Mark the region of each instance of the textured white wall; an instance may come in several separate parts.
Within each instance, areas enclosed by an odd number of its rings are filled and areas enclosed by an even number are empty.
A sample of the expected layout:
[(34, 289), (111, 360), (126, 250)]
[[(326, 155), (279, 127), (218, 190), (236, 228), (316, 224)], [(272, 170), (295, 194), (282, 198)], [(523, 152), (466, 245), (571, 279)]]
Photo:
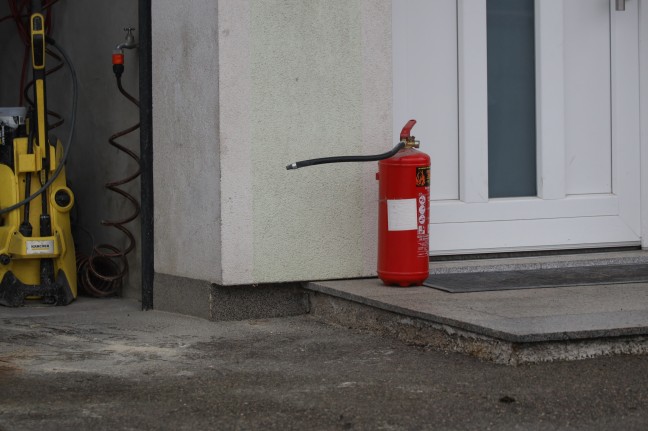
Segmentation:
[(153, 71), (153, 99), (155, 268), (157, 272), (217, 282), (221, 281), (220, 211), (219, 120), (217, 6), (215, 1), (201, 0), (182, 2), (167, 0), (156, 0), (152, 5)]
[(253, 282), (252, 268), (254, 232), (253, 228), (251, 139), (250, 122), (250, 95), (251, 91), (249, 46), (250, 42), (250, 5), (248, 0), (220, 0), (218, 4), (218, 21), (220, 109), (221, 174), (222, 224), (221, 228), (222, 240), (222, 254), (223, 284), (241, 284)]
[(381, 152), (391, 148), (391, 3), (366, 0), (232, 0), (208, 1), (183, 3), (166, 0), (153, 3), (156, 271), (230, 285), (374, 275), (376, 262), (377, 185), (375, 179), (376, 164), (341, 164), (286, 171), (285, 165), (296, 160), (323, 156)]
[(301, 159), (332, 155), (382, 152), (391, 147), (391, 40), (389, 4), (382, 2), (335, 0), (284, 1), (278, 0), (224, 0), (219, 2), (219, 60), (221, 131), (223, 284), (234, 284), (367, 276), (375, 273), (377, 194), (375, 180), (376, 165), (341, 164), (286, 171), (285, 164)]
[(250, 32), (251, 89), (250, 120), (252, 150), (253, 230), (253, 276), (256, 281), (277, 281), (287, 277), (302, 279), (363, 275), (363, 244), (362, 170), (359, 164), (344, 164), (313, 167), (289, 172), (283, 168), (288, 162), (315, 156), (358, 153), (362, 151), (362, 73), (361, 18), (359, 2), (346, 0), (308, 1), (251, 1)]

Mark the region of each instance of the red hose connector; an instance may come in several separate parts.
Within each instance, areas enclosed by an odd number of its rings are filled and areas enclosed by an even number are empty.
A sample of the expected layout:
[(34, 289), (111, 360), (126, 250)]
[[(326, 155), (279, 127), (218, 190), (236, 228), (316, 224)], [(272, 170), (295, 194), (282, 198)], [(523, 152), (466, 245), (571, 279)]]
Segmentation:
[(113, 71), (116, 77), (120, 79), (123, 73), (124, 69), (124, 54), (122, 50), (115, 50), (112, 54)]
[(123, 65), (124, 63), (124, 56), (123, 52), (118, 51), (114, 51), (112, 55), (112, 64), (115, 65)]

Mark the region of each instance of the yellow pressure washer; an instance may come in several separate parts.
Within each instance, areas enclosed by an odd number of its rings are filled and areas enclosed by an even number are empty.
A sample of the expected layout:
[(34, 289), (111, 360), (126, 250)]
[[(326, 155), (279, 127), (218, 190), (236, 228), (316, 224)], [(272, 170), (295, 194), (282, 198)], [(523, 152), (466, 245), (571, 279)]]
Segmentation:
[[(67, 305), (77, 297), (77, 282), (75, 250), (71, 229), (69, 213), (74, 204), (74, 195), (67, 185), (64, 165), (69, 151), (75, 126), (78, 85), (75, 72), (67, 55), (56, 43), (45, 34), (45, 21), (40, 0), (34, 0), (32, 4), (30, 23), (34, 97), (34, 106), (29, 110), (23, 107), (13, 108), (0, 108), (0, 304), (14, 307), (24, 305), (25, 299), (38, 299), (47, 304)], [(56, 49), (69, 68), (72, 78), (72, 115), (69, 139), (65, 147), (54, 137), (49, 135), (47, 119), (45, 68), (46, 47)]]

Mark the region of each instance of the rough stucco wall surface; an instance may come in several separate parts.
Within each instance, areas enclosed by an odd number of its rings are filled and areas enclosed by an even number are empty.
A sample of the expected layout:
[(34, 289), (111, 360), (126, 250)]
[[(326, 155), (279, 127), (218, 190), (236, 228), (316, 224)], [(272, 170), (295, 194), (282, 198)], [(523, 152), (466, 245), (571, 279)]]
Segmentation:
[(223, 284), (237, 284), (252, 283), (253, 239), (252, 181), (250, 129), (250, 83), (249, 29), (250, 21), (248, 0), (220, 0), (218, 4), (219, 48), (219, 88), (221, 163), (221, 224)]
[(362, 194), (361, 167), (355, 163), (313, 167), (291, 172), (286, 171), (284, 165), (295, 160), (330, 155), (359, 153), (362, 148), (362, 59), (360, 10), (358, 1), (264, 1), (251, 2), (250, 49), (252, 84), (250, 124), (251, 128), (254, 202), (254, 279), (260, 281), (277, 281), (287, 276), (298, 279), (362, 275)]
[(153, 4), (156, 272), (230, 285), (362, 276), (375, 274), (377, 192), (374, 178), (375, 166), (351, 164), (332, 165), (287, 172), (284, 165), (296, 160), (321, 156), (383, 152), (391, 147), (390, 7), (382, 2), (335, 0), (221, 0), (216, 4), (205, 1), (188, 6), (166, 0)]
[(222, 172), (223, 234), (223, 283), (236, 284), (367, 276), (375, 273), (377, 192), (374, 176), (376, 165), (342, 164), (313, 167), (287, 172), (284, 165), (297, 160), (323, 156), (381, 152), (390, 148), (391, 125), (390, 7), (374, 2), (335, 0), (290, 1), (268, 0), (237, 1), (221, 0), (219, 7)]
[[(386, 151), (395, 143), (390, 140), (392, 136), (392, 40), (391, 1), (362, 0), (362, 33), (363, 69), (363, 153), (368, 154)], [(377, 258), (378, 216), (378, 183), (375, 179), (377, 163), (362, 163), (363, 196), (364, 260), (363, 273), (369, 275), (375, 275)]]
[(154, 178), (155, 268), (157, 272), (217, 282), (221, 282), (219, 133), (218, 122), (218, 22), (217, 1), (197, 0), (189, 3), (167, 0), (159, 0), (152, 3)]

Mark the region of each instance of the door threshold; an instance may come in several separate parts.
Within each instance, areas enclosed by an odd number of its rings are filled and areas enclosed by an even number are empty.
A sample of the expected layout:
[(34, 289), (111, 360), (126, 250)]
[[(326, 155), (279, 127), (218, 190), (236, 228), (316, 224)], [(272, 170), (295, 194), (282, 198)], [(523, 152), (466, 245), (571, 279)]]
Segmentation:
[(469, 254), (440, 255), (433, 255), (429, 257), (429, 262), (463, 261), (466, 260), (478, 260), (501, 259), (535, 257), (589, 254), (602, 253), (613, 253), (639, 251), (642, 249), (640, 245), (634, 245), (632, 246), (589, 248), (566, 249), (544, 250), (514, 251), (500, 252), (477, 253)]
[(472, 260), (462, 259), (454, 260), (432, 261), (429, 266), (430, 275), (437, 274), (484, 272), (519, 271), (584, 267), (598, 267), (604, 265), (648, 265), (648, 250), (632, 249), (602, 249), (589, 250), (576, 253), (547, 254), (503, 256), (495, 259), (485, 258), (477, 258)]

